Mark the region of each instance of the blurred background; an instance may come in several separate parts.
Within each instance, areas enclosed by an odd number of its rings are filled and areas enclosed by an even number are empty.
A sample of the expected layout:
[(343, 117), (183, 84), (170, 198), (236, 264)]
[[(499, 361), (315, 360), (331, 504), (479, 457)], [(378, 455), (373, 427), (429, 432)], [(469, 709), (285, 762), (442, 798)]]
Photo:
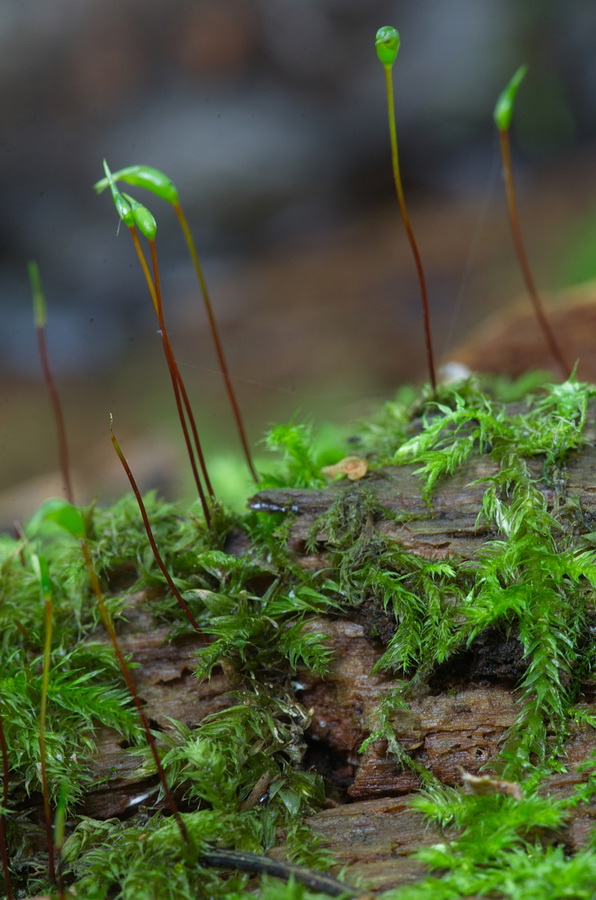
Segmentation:
[[(113, 496), (127, 487), (109, 442), (108, 413), (144, 489), (154, 485), (178, 497), (189, 485), (155, 319), (128, 233), (119, 227), (110, 197), (93, 193), (105, 157), (113, 170), (136, 163), (154, 165), (174, 179), (199, 248), (239, 398), (255, 445), (270, 423), (292, 418), (353, 424), (405, 382), (426, 378), (418, 284), (395, 201), (391, 175), (383, 72), (374, 52), (374, 34), (382, 24), (398, 26), (403, 40), (394, 75), (400, 157), (410, 214), (427, 272), (437, 356), (449, 360), (489, 316), (524, 298), (507, 226), (492, 112), (497, 96), (522, 61), (531, 67), (516, 104), (512, 134), (522, 227), (537, 281), (546, 291), (568, 297), (567, 289), (596, 277), (596, 5), (575, 0), (160, 0), (0, 0), (0, 301), (3, 321), (0, 333), (0, 522), (29, 515), (42, 498), (60, 493), (53, 426), (36, 352), (26, 261), (38, 260), (49, 308), (48, 343), (68, 426), (78, 500)], [(156, 214), (166, 316), (220, 492), (248, 489), (223, 391), (192, 269), (172, 211), (157, 198), (136, 193)]]

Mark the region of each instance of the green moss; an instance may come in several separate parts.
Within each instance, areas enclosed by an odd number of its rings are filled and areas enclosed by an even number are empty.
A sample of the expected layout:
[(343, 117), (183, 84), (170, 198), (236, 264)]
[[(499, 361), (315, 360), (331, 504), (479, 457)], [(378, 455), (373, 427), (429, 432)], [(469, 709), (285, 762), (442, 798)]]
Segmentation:
[(281, 460), (276, 467), (261, 477), (261, 487), (266, 488), (286, 487), (299, 488), (315, 488), (324, 486), (326, 479), (320, 469), (332, 461), (341, 446), (341, 442), (337, 429), (321, 429), (316, 433), (311, 425), (293, 421), (288, 424), (278, 425), (272, 428), (266, 435), (264, 443), (268, 450), (281, 454)]
[[(332, 862), (302, 820), (325, 802), (324, 782), (302, 764), (309, 716), (296, 699), (293, 684), (299, 671), (326, 672), (332, 660), (325, 638), (304, 625), (317, 614), (366, 615), (373, 635), (381, 635), (380, 621), (390, 622), (392, 634), (376, 667), (395, 677), (395, 686), (380, 704), (368, 742), (386, 739), (390, 753), (419, 774), (427, 788), (419, 808), (456, 831), (444, 847), (423, 851), (424, 861), (449, 873), (387, 897), (455, 897), (488, 890), (504, 871), (514, 887), (507, 896), (524, 897), (532, 864), (543, 881), (574, 878), (580, 898), (594, 866), (589, 852), (567, 860), (556, 847), (536, 846), (529, 822), (550, 835), (572, 807), (543, 802), (534, 793), (548, 771), (563, 764), (556, 756), (572, 724), (591, 715), (577, 707), (581, 683), (590, 680), (595, 652), (586, 637), (593, 612), (596, 566), (591, 527), (571, 498), (561, 497), (554, 509), (548, 509), (540, 485), (557, 485), (568, 453), (582, 445), (593, 386), (571, 381), (541, 388), (532, 396), (504, 402), (504, 387), (472, 381), (441, 390), (435, 402), (426, 394), (388, 404), (375, 421), (363, 427), (361, 449), (373, 467), (414, 463), (432, 516), (432, 497), (442, 481), (479, 453), (495, 461), (478, 513), (495, 535), (472, 562), (427, 560), (406, 551), (379, 531), (379, 523), (389, 515), (366, 480), (344, 488), (311, 531), (311, 550), (324, 532), (329, 563), (324, 572), (302, 572), (285, 547), (284, 515), (219, 515), (216, 528), (209, 533), (193, 511), (147, 497), (154, 534), (173, 578), (210, 641), (197, 656), (197, 676), (205, 680), (221, 664), (236, 683), (228, 707), (192, 729), (179, 723), (159, 740), (166, 776), (180, 800), (193, 845), (185, 848), (171, 819), (142, 813), (128, 821), (97, 822), (81, 817), (77, 803), (88, 788), (95, 722), (110, 724), (141, 754), (143, 741), (110, 649), (97, 642), (97, 612), (77, 543), (46, 523), (32, 523), (28, 543), (4, 536), (0, 542), (0, 709), (9, 750), (10, 800), (6, 814), (15, 881), (25, 893), (48, 890), (44, 861), (32, 851), (42, 839), (40, 829), (20, 813), (40, 790), (38, 728), (43, 636), (43, 606), (29, 548), (42, 549), (48, 560), (54, 594), (54, 635), (48, 713), (48, 769), (54, 803), (63, 783), (70, 784), (68, 836), (63, 853), (63, 874), (80, 895), (92, 897), (241, 897), (248, 891), (248, 874), (221, 875), (200, 863), (208, 847), (263, 854), (284, 834), (292, 860), (319, 870)], [(409, 694), (455, 654), (471, 646), (488, 628), (519, 639), (527, 667), (519, 685), (519, 713), (495, 763), (503, 776), (528, 786), (523, 803), (500, 797), (476, 797), (445, 789), (400, 747), (391, 724), (396, 711), (408, 703)], [(134, 501), (126, 497), (111, 508), (86, 510), (91, 551), (113, 614), (126, 617), (126, 591), (148, 589), (155, 621), (170, 622), (173, 635), (190, 631), (152, 558)], [(306, 430), (293, 424), (276, 430), (271, 442), (287, 456), (263, 485), (319, 486), (321, 465)], [(282, 886), (264, 877), (259, 882), (262, 897), (309, 897), (308, 890), (294, 881)], [(225, 552), (227, 537), (244, 533), (249, 549), (238, 557)], [(489, 823), (479, 839), (483, 857), (473, 848), (478, 817)], [(574, 800), (583, 803), (593, 791), (588, 780)], [(261, 801), (246, 803), (258, 784), (264, 784)], [(155, 766), (146, 752), (143, 765), (149, 776)]]
[(544, 898), (555, 900), (565, 897), (591, 900), (596, 876), (596, 856), (591, 847), (570, 857), (561, 846), (554, 846), (550, 843), (566, 820), (573, 799), (556, 801), (530, 792), (520, 800), (502, 795), (475, 796), (444, 788), (424, 793), (413, 804), (431, 820), (445, 828), (445, 842), (419, 850), (416, 856), (437, 872), (437, 876), (427, 877), (416, 883), (382, 895), (383, 900), (446, 900), (452, 898), (487, 895), (525, 900)]

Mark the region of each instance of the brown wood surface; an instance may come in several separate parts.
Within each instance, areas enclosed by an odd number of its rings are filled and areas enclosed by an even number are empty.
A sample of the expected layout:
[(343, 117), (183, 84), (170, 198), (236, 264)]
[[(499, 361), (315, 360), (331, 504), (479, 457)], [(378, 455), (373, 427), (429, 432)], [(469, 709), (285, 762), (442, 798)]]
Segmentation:
[[(309, 623), (308, 628), (326, 635), (335, 656), (330, 672), (325, 678), (304, 672), (298, 678), (299, 697), (310, 717), (306, 763), (315, 765), (337, 788), (337, 803), (311, 817), (310, 825), (322, 834), (344, 868), (344, 879), (362, 884), (363, 896), (421, 877), (425, 869), (410, 855), (417, 847), (443, 839), (408, 803), (420, 784), (417, 774), (398, 765), (381, 741), (360, 755), (357, 748), (375, 727), (378, 702), (393, 683), (388, 675), (370, 673), (384, 648), (367, 637), (365, 622), (339, 617), (321, 617)], [(414, 466), (392, 467), (370, 473), (358, 483), (337, 482), (322, 491), (292, 490), (260, 491), (250, 502), (250, 507), (266, 512), (284, 511), (291, 520), (288, 543), (304, 567), (314, 570), (328, 563), (325, 529), (316, 521), (342, 491), (373, 491), (388, 515), (379, 514), (371, 525), (411, 551), (431, 559), (461, 558), (471, 561), (485, 540), (496, 536), (476, 520), (483, 487), (469, 483), (494, 472), (494, 462), (477, 458), (463, 471), (442, 483), (429, 504), (422, 497)], [(411, 698), (407, 712), (396, 714), (393, 720), (397, 738), (412, 757), (448, 786), (461, 784), (462, 770), (475, 775), (494, 756), (506, 729), (513, 723), (517, 712), (515, 685), (524, 666), (516, 639), (488, 633), (479, 640), (471, 654), (439, 672), (431, 687), (423, 687)], [(148, 600), (141, 595), (135, 598), (121, 636), (125, 650), (139, 663), (134, 675), (152, 721), (168, 730), (171, 717), (191, 725), (230, 702), (225, 693), (232, 688), (220, 669), (207, 684), (199, 684), (192, 675), (194, 651), (205, 643), (199, 636), (167, 642), (167, 630), (153, 628)], [(104, 783), (87, 797), (84, 813), (101, 818), (133, 811), (141, 803), (151, 803), (156, 790), (156, 780), (146, 776), (136, 756), (120, 746), (114, 734), (104, 730), (94, 768)], [(591, 443), (572, 456), (554, 486), (542, 485), (549, 507), (573, 498), (578, 527), (587, 532), (596, 510), (596, 453)], [(575, 767), (596, 750), (596, 736), (587, 728), (575, 728), (567, 744), (567, 772), (552, 777), (547, 789), (559, 797), (583, 779)], [(585, 845), (596, 814), (596, 804), (579, 806), (560, 838), (571, 851)], [(593, 687), (587, 684), (581, 705), (596, 712)], [(316, 533), (317, 552), (306, 554), (306, 541)], [(541, 460), (531, 463), (537, 478), (541, 470)], [(283, 857), (283, 842), (271, 854)]]

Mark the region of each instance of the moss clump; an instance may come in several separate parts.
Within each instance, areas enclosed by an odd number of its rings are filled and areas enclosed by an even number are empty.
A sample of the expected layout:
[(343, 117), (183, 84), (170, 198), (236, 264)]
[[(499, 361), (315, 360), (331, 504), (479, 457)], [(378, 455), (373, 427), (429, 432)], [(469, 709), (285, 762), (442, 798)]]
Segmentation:
[[(562, 742), (580, 684), (590, 678), (594, 663), (594, 650), (585, 639), (594, 604), (593, 590), (596, 586), (596, 558), (593, 550), (578, 546), (576, 529), (569, 528), (567, 501), (550, 510), (540, 486), (555, 485), (566, 457), (584, 443), (588, 404), (596, 388), (573, 380), (550, 386), (514, 405), (506, 404), (471, 380), (454, 389), (443, 389), (436, 402), (426, 404), (420, 413), (419, 401), (410, 405), (410, 415), (403, 405), (388, 404), (378, 421), (367, 429), (365, 445), (376, 465), (418, 463), (417, 473), (429, 503), (439, 482), (466, 464), (474, 454), (490, 457), (497, 465), (496, 471), (483, 479), (485, 490), (478, 516), (497, 537), (485, 543), (473, 563), (451, 559), (447, 562), (430, 561), (404, 551), (371, 527), (379, 511), (363, 492), (342, 495), (325, 516), (337, 577), (329, 586), (350, 606), (372, 597), (392, 612), (397, 628), (376, 668), (410, 675), (415, 683), (428, 678), (435, 669), (491, 627), (515, 634), (522, 645), (526, 668), (520, 683), (520, 713), (501, 752), (501, 766), (506, 777), (519, 777), (553, 754), (546, 741), (547, 727), (554, 727)], [(528, 462), (537, 459), (542, 463), (538, 478)], [(360, 519), (349, 513), (357, 499)]]
[[(10, 767), (8, 802), (3, 803), (14, 883), (26, 893), (48, 891), (43, 833), (33, 813), (39, 786), (38, 724), (44, 614), (29, 547), (42, 548), (49, 562), (55, 598), (54, 638), (48, 709), (48, 768), (54, 803), (63, 783), (69, 783), (67, 837), (61, 860), (61, 877), (81, 895), (92, 897), (236, 898), (256, 884), (247, 873), (221, 875), (206, 867), (209, 850), (263, 854), (283, 837), (290, 858), (318, 871), (333, 863), (303, 819), (325, 803), (325, 783), (303, 762), (309, 714), (296, 699), (296, 677), (306, 670), (324, 674), (333, 660), (324, 636), (304, 625), (317, 615), (355, 616), (360, 608), (377, 609), (376, 634), (387, 642), (376, 668), (392, 673), (396, 683), (379, 708), (373, 739), (385, 738), (391, 753), (420, 774), (427, 789), (419, 804), (429, 816), (458, 828), (456, 841), (424, 852), (425, 861), (450, 873), (386, 897), (455, 897), (489, 890), (524, 898), (532, 864), (543, 880), (575, 879), (579, 898), (593, 871), (589, 853), (568, 860), (557, 846), (535, 847), (536, 828), (550, 834), (592, 790), (591, 777), (560, 805), (541, 800), (535, 793), (547, 773), (561, 764), (557, 757), (572, 723), (584, 714), (575, 707), (594, 666), (594, 647), (589, 638), (596, 583), (596, 561), (589, 523), (558, 487), (565, 460), (586, 441), (589, 402), (596, 389), (572, 379), (507, 404), (494, 386), (471, 381), (402, 403), (391, 403), (363, 430), (361, 446), (373, 468), (414, 462), (432, 516), (432, 496), (442, 481), (480, 454), (493, 460), (478, 515), (493, 534), (474, 560), (427, 560), (400, 547), (377, 527), (387, 513), (367, 480), (343, 491), (313, 529), (312, 542), (324, 530), (329, 564), (319, 572), (304, 571), (285, 546), (287, 516), (252, 512), (243, 516), (222, 516), (211, 532), (191, 512), (148, 498), (155, 536), (170, 571), (209, 642), (198, 651), (196, 675), (205, 680), (222, 667), (233, 684), (226, 708), (200, 722), (177, 724), (160, 738), (163, 765), (192, 839), (192, 846), (184, 846), (172, 820), (149, 808), (127, 820), (95, 821), (80, 815), (80, 800), (89, 787), (95, 723), (111, 724), (138, 753), (143, 740), (109, 649), (98, 640), (96, 611), (77, 544), (46, 525), (33, 524), (25, 540), (3, 537), (0, 547), (0, 639), (2, 643), (0, 707)], [(407, 757), (392, 733), (392, 713), (443, 664), (491, 629), (518, 639), (525, 663), (519, 687), (519, 713), (493, 765), (505, 779), (524, 781), (525, 799), (466, 796), (438, 785), (432, 775)], [(169, 622), (175, 635), (191, 633), (151, 556), (134, 504), (128, 497), (110, 509), (87, 511), (89, 542), (113, 615), (127, 617), (127, 595), (144, 590), (156, 621)], [(286, 453), (286, 469), (263, 483), (315, 487), (322, 481), (309, 433), (294, 424), (277, 427), (270, 443)], [(309, 897), (308, 889), (291, 881), (285, 886), (262, 877), (255, 888), (265, 898)], [(480, 816), (492, 824), (482, 832), (483, 856), (473, 842)], [(545, 484), (559, 499), (552, 507), (545, 501)], [(150, 776), (153, 763), (146, 755), (143, 772)], [(242, 551), (228, 552), (238, 535)]]

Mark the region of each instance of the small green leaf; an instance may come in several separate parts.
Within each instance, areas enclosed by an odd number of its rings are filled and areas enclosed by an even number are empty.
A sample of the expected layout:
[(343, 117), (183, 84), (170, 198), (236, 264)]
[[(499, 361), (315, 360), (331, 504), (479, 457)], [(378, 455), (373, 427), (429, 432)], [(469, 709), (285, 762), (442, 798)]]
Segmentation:
[(119, 191), (115, 183), (106, 161), (104, 158), (103, 164), (113, 201), (119, 216), (127, 227), (131, 227), (135, 222), (132, 210), (130, 206), (125, 200)]
[(398, 53), (400, 45), (400, 38), (399, 33), (393, 26), (383, 26), (376, 33), (375, 43), (377, 55), (381, 63), (386, 67), (392, 67), (394, 63)]
[(134, 220), (134, 222), (144, 236), (151, 242), (155, 239), (157, 228), (157, 224), (155, 218), (149, 210), (129, 195), (125, 193), (123, 195), (131, 207)]
[(46, 501), (41, 508), (42, 516), (45, 520), (53, 521), (77, 539), (81, 539), (85, 537), (86, 532), (84, 516), (79, 509), (66, 501), (57, 498)]
[(528, 69), (527, 65), (522, 65), (517, 70), (499, 97), (494, 110), (493, 117), (498, 129), (502, 131), (508, 130), (513, 112), (513, 106), (515, 98), (522, 81), (526, 74)]
[[(171, 179), (162, 172), (152, 167), (143, 165), (135, 165), (119, 170), (111, 175), (115, 182), (120, 181), (147, 189), (168, 202), (174, 204), (178, 203), (179, 195), (177, 189)], [(99, 193), (109, 186), (109, 179), (107, 178), (96, 183), (93, 188)]]

